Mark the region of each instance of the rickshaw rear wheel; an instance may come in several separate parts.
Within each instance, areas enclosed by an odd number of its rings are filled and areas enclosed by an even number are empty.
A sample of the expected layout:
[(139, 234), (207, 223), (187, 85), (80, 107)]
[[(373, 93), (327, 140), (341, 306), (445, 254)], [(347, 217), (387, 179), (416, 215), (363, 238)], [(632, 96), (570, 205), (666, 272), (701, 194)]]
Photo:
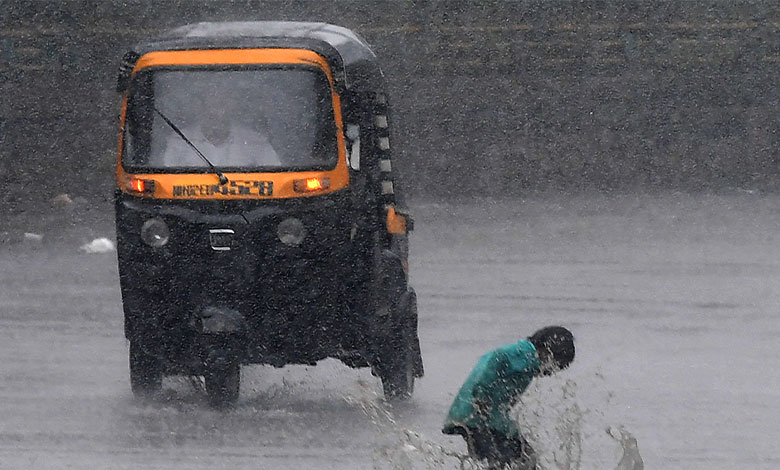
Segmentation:
[(417, 357), (419, 353), (419, 343), (417, 337), (417, 311), (416, 294), (410, 289), (398, 309), (398, 314), (385, 349), (383, 361), (385, 365), (381, 369), (379, 374), (382, 382), (385, 399), (403, 401), (411, 398), (414, 390), (414, 379), (421, 374), (417, 374)]
[[(408, 357), (398, 357), (392, 362), (395, 362), (380, 374), (385, 398), (389, 400), (398, 400), (403, 401), (411, 398), (414, 390), (414, 367), (412, 359)], [(409, 356), (408, 353), (403, 356)]]
[(159, 392), (161, 388), (163, 375), (162, 366), (160, 360), (153, 356), (146, 353), (137, 340), (131, 340), (129, 350), (129, 364), (131, 388), (134, 395), (139, 398), (144, 398)]
[(220, 367), (215, 367), (207, 371), (204, 376), (205, 382), (205, 386), (208, 397), (209, 403), (213, 408), (225, 408), (233, 406), (238, 401), (240, 386), (240, 364), (236, 363)]

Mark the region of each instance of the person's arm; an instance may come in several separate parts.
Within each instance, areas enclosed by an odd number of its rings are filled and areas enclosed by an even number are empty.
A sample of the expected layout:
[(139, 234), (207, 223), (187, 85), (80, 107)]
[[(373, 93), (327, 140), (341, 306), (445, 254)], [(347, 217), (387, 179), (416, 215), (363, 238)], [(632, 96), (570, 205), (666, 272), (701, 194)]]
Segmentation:
[(500, 381), (506, 366), (506, 361), (504, 355), (498, 351), (494, 351), (481, 374), (479, 380), (475, 386), (473, 392), (473, 406), (476, 413), (487, 417), (494, 405), (496, 387), (500, 387)]

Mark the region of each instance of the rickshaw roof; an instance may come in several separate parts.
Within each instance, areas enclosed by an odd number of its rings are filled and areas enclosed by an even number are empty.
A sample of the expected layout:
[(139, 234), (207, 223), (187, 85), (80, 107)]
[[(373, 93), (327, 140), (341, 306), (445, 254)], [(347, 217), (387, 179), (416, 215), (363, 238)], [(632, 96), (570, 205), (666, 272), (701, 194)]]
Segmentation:
[(346, 88), (370, 91), (384, 88), (384, 78), (374, 53), (362, 38), (349, 29), (331, 24), (314, 22), (272, 21), (246, 21), (242, 22), (202, 22), (185, 25), (168, 31), (159, 39), (143, 43), (136, 47), (135, 52), (139, 54), (161, 50), (179, 50), (196, 49), (284, 47), (309, 49), (323, 55), (330, 64), (337, 82), (342, 81)]

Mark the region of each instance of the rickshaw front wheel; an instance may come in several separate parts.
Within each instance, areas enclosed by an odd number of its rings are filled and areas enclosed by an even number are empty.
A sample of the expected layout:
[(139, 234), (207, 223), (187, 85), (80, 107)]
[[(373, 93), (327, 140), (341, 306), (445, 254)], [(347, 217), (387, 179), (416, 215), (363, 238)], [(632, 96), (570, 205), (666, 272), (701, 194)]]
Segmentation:
[(204, 377), (205, 381), (205, 386), (209, 402), (212, 407), (219, 408), (224, 408), (232, 406), (238, 400), (240, 387), (240, 364), (236, 363), (219, 367), (215, 367), (208, 369)]
[(159, 359), (145, 352), (137, 340), (135, 341), (130, 341), (129, 354), (129, 362), (131, 389), (134, 395), (139, 398), (143, 398), (151, 396), (160, 391), (162, 384), (162, 379), (163, 375), (162, 366)]

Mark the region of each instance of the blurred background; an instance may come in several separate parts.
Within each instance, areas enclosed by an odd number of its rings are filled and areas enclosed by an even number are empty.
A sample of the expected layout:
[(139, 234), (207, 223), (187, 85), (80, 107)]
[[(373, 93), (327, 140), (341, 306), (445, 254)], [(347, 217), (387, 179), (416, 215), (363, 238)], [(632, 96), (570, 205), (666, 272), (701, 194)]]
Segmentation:
[(329, 1), (85, 0), (73, 1), (16, 0), (0, 2), (0, 202), (7, 211), (64, 193), (98, 202), (111, 200), (120, 97), (114, 91), (117, 68), (122, 53), (138, 41), (184, 23), (208, 20), (298, 20), (330, 22), (348, 27), (362, 35), (377, 52), (389, 81), (395, 121), (393, 138), (398, 168), (406, 175), (405, 188), (411, 200), (515, 195), (548, 190), (717, 190), (721, 189), (772, 190), (780, 183), (780, 118), (778, 114), (780, 50), (780, 6), (773, 0), (727, 1), (634, 0), (572, 1)]

